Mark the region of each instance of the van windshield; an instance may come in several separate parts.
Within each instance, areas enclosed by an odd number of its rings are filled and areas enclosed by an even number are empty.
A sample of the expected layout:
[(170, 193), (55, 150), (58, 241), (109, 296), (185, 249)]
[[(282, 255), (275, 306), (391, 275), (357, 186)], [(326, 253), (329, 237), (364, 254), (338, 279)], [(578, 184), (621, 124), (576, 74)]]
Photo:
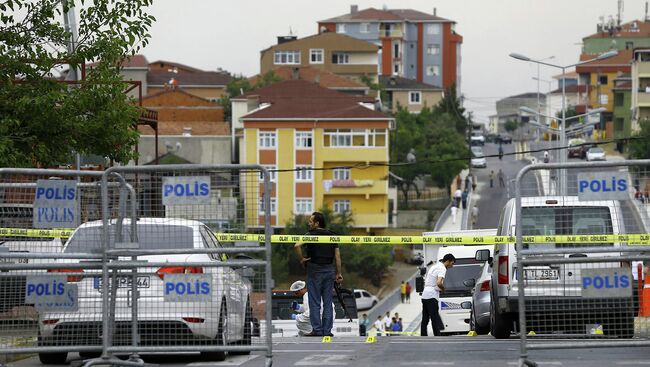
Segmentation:
[[(527, 236), (550, 235), (582, 235), (613, 234), (613, 227), (611, 218), (609, 208), (605, 207), (524, 207), (522, 210), (522, 235)], [(584, 247), (586, 244), (566, 244), (558, 243), (555, 247), (573, 247), (577, 246)], [(548, 247), (548, 244), (530, 244), (529, 247)], [(590, 246), (613, 246), (612, 242), (604, 244), (590, 244)]]

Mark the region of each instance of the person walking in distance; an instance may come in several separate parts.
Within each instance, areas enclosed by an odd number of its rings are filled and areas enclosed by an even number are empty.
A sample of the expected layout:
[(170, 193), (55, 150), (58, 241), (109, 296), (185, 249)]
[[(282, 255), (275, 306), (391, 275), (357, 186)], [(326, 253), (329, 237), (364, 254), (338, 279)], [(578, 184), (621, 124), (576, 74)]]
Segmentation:
[(501, 187), (505, 187), (505, 175), (501, 168), (499, 170), (497, 174), (497, 175), (499, 182), (499, 186)]
[(410, 303), (410, 296), (412, 289), (410, 282), (406, 282), (405, 290), (406, 292), (406, 303)]
[(404, 281), (402, 281), (400, 286), (401, 302), (401, 303), (405, 303), (406, 299), (406, 285)]
[(477, 183), (477, 176), (473, 175), (472, 176), (472, 190), (473, 192), (476, 191)]
[(495, 187), (493, 186), (494, 176), (494, 172), (495, 171), (491, 170), (489, 176), (490, 188), (491, 188)]
[(476, 204), (472, 206), (471, 220), (472, 218), (472, 226), (475, 226), (477, 223), (479, 212), (479, 210)]
[(459, 188), (454, 192), (454, 196), (453, 198), (455, 202), (457, 207), (460, 207), (462, 198), (462, 191), (459, 186)]
[[(334, 282), (338, 283), (342, 282), (341, 260), (339, 247), (337, 243), (322, 244), (314, 243), (296, 243), (294, 249), (300, 262), (307, 270), (307, 281), (309, 306), (311, 311), (310, 318), (313, 327), (312, 336), (333, 336), (331, 332), (333, 326), (332, 307)], [(326, 225), (324, 215), (319, 212), (313, 212), (308, 221), (309, 229), (307, 235), (313, 236), (322, 235), (335, 235), (330, 231), (325, 229)], [(307, 257), (303, 256), (302, 249), (305, 245)], [(323, 303), (322, 318), (320, 307)]]
[(446, 254), (438, 263), (430, 268), (426, 275), (424, 289), (422, 293), (422, 318), (420, 336), (428, 336), (427, 330), (429, 319), (431, 321), (433, 332), (435, 336), (440, 336), (444, 326), (439, 314), (439, 306), (438, 301), (440, 297), (440, 292), (445, 290), (444, 281), (447, 269), (452, 268), (456, 260), (452, 254)]
[(462, 192), (461, 199), (462, 204), (462, 208), (464, 211), (467, 207), (467, 203), (469, 192), (467, 188)]
[(454, 224), (456, 223), (456, 219), (458, 208), (458, 203), (454, 200), (451, 205), (451, 209), (452, 223)]

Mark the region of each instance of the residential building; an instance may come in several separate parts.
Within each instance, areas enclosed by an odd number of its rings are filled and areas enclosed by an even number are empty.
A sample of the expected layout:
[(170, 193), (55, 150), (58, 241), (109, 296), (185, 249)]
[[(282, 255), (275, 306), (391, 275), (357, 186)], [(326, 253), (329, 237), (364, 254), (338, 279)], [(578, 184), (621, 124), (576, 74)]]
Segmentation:
[(490, 120), (491, 130), (497, 133), (502, 133), (506, 132), (505, 123), (509, 121), (527, 122), (531, 119), (536, 119), (528, 114), (520, 111), (520, 107), (526, 107), (535, 110), (538, 108), (538, 98), (539, 96), (541, 105), (546, 105), (546, 96), (542, 94), (538, 95), (537, 93), (525, 93), (523, 94), (507, 97), (496, 102), (496, 108), (497, 114), (494, 116), (490, 116)]
[[(336, 74), (330, 71), (321, 68), (317, 68), (310, 66), (283, 66), (273, 70), (276, 76), (283, 80), (298, 79), (312, 82), (326, 88), (353, 95), (366, 95), (370, 94), (370, 88), (365, 84)], [(251, 85), (255, 85), (261, 74), (248, 78)]]
[(592, 57), (605, 52), (615, 49), (620, 51), (638, 48), (646, 48), (650, 47), (650, 24), (648, 21), (636, 20), (622, 24), (611, 19), (607, 22), (602, 22), (597, 25), (597, 32), (589, 36), (583, 38), (583, 48), (582, 53)]
[(335, 74), (359, 81), (365, 76), (370, 78), (372, 82), (377, 82), (378, 64), (377, 54), (379, 47), (375, 44), (342, 34), (325, 32), (300, 39), (294, 36), (278, 37), (278, 44), (261, 51), (260, 70), (261, 74), (288, 66), (308, 66), (329, 71)]
[(626, 145), (623, 140), (629, 138), (632, 134), (631, 114), (632, 84), (632, 80), (631, 75), (627, 74), (619, 77), (614, 80), (614, 85), (613, 90), (614, 96), (613, 125), (613, 136), (617, 143), (617, 150), (623, 152)]
[(447, 89), (455, 83), (459, 91), (461, 84), (460, 74), (462, 37), (454, 31), (455, 22), (437, 16), (435, 7), (431, 14), (409, 9), (380, 9), (371, 8), (359, 10), (357, 5), (351, 5), (350, 13), (318, 22), (319, 32), (335, 32), (373, 43), (381, 47), (378, 57), (380, 76), (398, 76)]
[[(567, 110), (571, 109), (575, 109), (580, 115), (587, 111), (590, 104), (589, 96), (590, 86), (588, 85), (567, 84), (564, 91), (565, 99), (565, 106)], [(561, 85), (558, 88), (546, 94), (545, 99), (546, 103), (545, 104), (543, 113), (548, 116), (557, 116), (561, 114), (562, 108), (563, 91)], [(539, 121), (545, 122), (544, 117)]]
[[(230, 129), (228, 123), (224, 122), (222, 106), (215, 103), (189, 93), (179, 88), (169, 88), (143, 98), (143, 106), (158, 113), (158, 145), (156, 143), (153, 129), (140, 125), (139, 130), (141, 134), (139, 144), (140, 162), (145, 163), (153, 161), (158, 157), (171, 153), (183, 160), (198, 164), (227, 164), (231, 163)], [(156, 154), (156, 145), (158, 150)]]
[(216, 102), (220, 100), (225, 93), (225, 88), (232, 78), (228, 72), (220, 70), (216, 71), (205, 71), (178, 63), (166, 61), (156, 61), (149, 64), (149, 70), (147, 74), (147, 90), (146, 94), (151, 95), (170, 88), (181, 88), (186, 92), (205, 99)]
[(646, 122), (650, 120), (650, 48), (644, 48), (635, 50), (631, 70), (631, 126), (630, 128), (632, 133), (640, 130), (639, 122)]
[[(630, 74), (631, 70), (631, 62), (633, 58), (633, 50), (621, 50), (618, 54), (612, 57), (600, 60), (596, 60), (576, 66), (576, 71), (579, 75), (580, 80), (579, 84), (589, 86), (589, 107), (594, 109), (603, 107), (607, 111), (602, 114), (601, 120), (606, 125), (598, 127), (613, 133), (612, 124), (614, 101), (613, 95), (614, 79), (624, 74)], [(593, 55), (582, 54), (579, 60), (586, 60), (593, 59)], [(613, 137), (608, 134), (608, 138)]]
[[(388, 193), (389, 131), (394, 121), (390, 117), (374, 109), (374, 99), (370, 97), (356, 97), (328, 89), (304, 80), (286, 80), (232, 99), (245, 101), (250, 111), (240, 118), (243, 123), (244, 131), (240, 162), (247, 164), (259, 164), (271, 170), (271, 223), (276, 228), (281, 228), (297, 214), (307, 215), (326, 205), (336, 212), (352, 212), (355, 234), (381, 234), (388, 226)], [(261, 215), (263, 207), (260, 203), (260, 213), (248, 214), (247, 221), (249, 227), (263, 224)], [(257, 202), (260, 198), (260, 193), (253, 192), (245, 199)], [(259, 192), (264, 192), (260, 182)]]
[(444, 96), (444, 91), (439, 87), (419, 82), (413, 79), (408, 79), (395, 76), (380, 76), (380, 82), (387, 97), (387, 100), (381, 102), (393, 113), (397, 112), (399, 105), (405, 108), (410, 112), (415, 113), (419, 113), (425, 106), (431, 108), (435, 107)]

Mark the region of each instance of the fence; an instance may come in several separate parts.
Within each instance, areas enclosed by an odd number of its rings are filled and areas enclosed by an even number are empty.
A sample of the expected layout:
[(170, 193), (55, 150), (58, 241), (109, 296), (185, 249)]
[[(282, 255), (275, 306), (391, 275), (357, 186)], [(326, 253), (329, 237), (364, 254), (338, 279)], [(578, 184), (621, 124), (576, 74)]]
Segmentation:
[[(271, 364), (270, 313), (270, 243), (235, 243), (225, 248), (213, 233), (223, 231), (262, 232), (270, 238), (270, 194), (272, 190), (267, 172), (259, 166), (170, 165), (162, 166), (112, 168), (104, 172), (84, 172), (57, 170), (0, 169), (0, 187), (3, 206), (24, 208), (15, 216), (2, 215), (2, 225), (12, 228), (77, 228), (63, 248), (62, 239), (48, 240), (36, 237), (3, 243), (5, 251), (0, 254), (0, 289), (6, 297), (0, 299), (0, 343), (3, 354), (38, 353), (41, 361), (47, 364), (65, 363), (69, 352), (78, 352), (82, 358), (90, 358), (85, 365), (106, 364), (137, 366), (144, 364), (139, 353), (160, 352), (199, 352), (207, 360), (224, 360), (228, 354), (246, 354), (252, 351), (266, 351), (266, 365)], [(113, 354), (130, 354), (129, 361), (116, 358)]]
[[(518, 331), (520, 338), (520, 365), (536, 365), (528, 357), (528, 350), (575, 348), (650, 346), (647, 316), (641, 318), (639, 296), (643, 288), (637, 264), (650, 261), (650, 246), (629, 244), (625, 235), (649, 233), (646, 224), (647, 214), (642, 206), (634, 204), (637, 178), (646, 175), (650, 160), (637, 161), (599, 162), (531, 165), (524, 168), (517, 176), (515, 205), (506, 206), (501, 222), (501, 235), (516, 234), (516, 245), (499, 245), (495, 257), (495, 273), (493, 277), (492, 332), (497, 337), (507, 337), (510, 331)], [(525, 182), (542, 182), (544, 196), (539, 196), (537, 185), (527, 185)], [(562, 180), (549, 180), (549, 170), (561, 176)], [(532, 236), (544, 236), (546, 244), (535, 243)], [(620, 235), (619, 242), (606, 235)]]

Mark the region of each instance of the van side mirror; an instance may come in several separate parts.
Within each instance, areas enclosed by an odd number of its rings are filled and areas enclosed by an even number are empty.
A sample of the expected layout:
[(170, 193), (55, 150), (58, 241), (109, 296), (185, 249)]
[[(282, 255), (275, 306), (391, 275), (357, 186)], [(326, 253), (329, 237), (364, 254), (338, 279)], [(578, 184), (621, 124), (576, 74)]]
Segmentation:
[(482, 262), (484, 262), (489, 261), (490, 257), (490, 251), (485, 249), (481, 249), (483, 250), (477, 250), (475, 256), (475, 260)]

